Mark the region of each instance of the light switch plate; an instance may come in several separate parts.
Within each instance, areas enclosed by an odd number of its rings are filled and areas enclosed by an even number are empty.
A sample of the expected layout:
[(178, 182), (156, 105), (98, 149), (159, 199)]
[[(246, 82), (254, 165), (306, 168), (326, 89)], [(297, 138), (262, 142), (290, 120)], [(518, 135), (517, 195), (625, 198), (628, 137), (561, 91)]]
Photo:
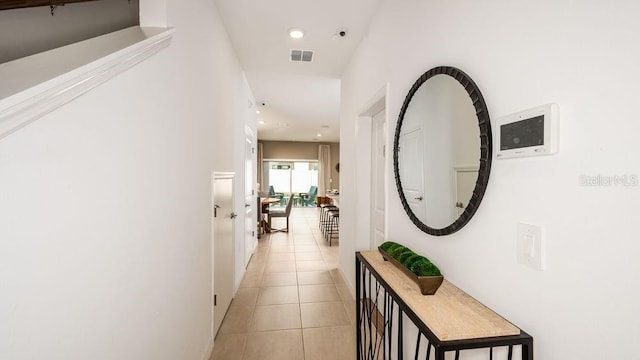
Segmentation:
[(544, 232), (541, 226), (522, 223), (518, 223), (517, 230), (517, 257), (518, 263), (525, 265), (537, 270), (544, 270), (544, 257), (543, 238)]

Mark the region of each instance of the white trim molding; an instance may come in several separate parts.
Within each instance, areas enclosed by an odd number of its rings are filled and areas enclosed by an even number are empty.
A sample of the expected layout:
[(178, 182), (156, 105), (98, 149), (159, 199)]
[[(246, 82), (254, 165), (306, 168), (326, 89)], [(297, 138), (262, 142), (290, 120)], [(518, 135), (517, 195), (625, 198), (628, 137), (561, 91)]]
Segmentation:
[(0, 139), (66, 104), (157, 53), (161, 50), (169, 46), (174, 32), (174, 28), (148, 28), (136, 26), (6, 63), (0, 65), (0, 76), (3, 80), (0, 86)]
[(210, 359), (212, 354), (213, 354), (214, 343), (214, 339), (212, 338), (210, 338), (206, 349), (205, 352), (201, 358), (203, 360), (208, 360)]

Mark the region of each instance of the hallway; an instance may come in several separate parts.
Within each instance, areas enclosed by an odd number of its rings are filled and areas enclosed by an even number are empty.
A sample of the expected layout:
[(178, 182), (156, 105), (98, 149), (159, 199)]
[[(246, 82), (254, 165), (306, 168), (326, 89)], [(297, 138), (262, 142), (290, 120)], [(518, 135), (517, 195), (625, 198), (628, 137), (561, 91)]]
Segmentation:
[[(218, 332), (211, 360), (276, 360), (355, 359), (355, 303), (338, 270), (338, 246), (329, 247), (318, 228), (318, 208), (294, 208), (290, 215), (290, 233), (271, 233), (262, 236), (237, 293)], [(284, 219), (273, 219), (275, 228), (284, 226)]]

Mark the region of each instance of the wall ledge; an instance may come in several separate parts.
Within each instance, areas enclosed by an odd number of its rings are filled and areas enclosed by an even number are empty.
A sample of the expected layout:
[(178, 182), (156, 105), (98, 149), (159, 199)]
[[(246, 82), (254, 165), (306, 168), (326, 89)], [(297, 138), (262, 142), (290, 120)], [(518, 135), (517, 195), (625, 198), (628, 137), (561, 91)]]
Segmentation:
[(158, 28), (134, 26), (129, 28), (9, 62), (0, 65), (0, 139), (66, 104), (157, 53), (170, 45), (175, 28)]

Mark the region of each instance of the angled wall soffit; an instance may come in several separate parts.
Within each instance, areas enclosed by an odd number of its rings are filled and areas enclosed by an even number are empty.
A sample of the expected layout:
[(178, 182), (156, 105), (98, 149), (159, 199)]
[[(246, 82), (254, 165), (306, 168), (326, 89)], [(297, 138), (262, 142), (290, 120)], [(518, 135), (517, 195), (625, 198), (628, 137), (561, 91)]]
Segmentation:
[[(75, 99), (148, 58), (169, 46), (174, 32), (174, 28), (151, 28), (134, 26), (129, 28), (7, 63), (0, 65), (0, 78), (7, 79), (0, 86), (0, 140), (10, 134)], [(55, 66), (48, 67), (44, 72), (41, 64), (63, 64), (57, 70)], [(41, 71), (30, 71), (37, 68)]]

